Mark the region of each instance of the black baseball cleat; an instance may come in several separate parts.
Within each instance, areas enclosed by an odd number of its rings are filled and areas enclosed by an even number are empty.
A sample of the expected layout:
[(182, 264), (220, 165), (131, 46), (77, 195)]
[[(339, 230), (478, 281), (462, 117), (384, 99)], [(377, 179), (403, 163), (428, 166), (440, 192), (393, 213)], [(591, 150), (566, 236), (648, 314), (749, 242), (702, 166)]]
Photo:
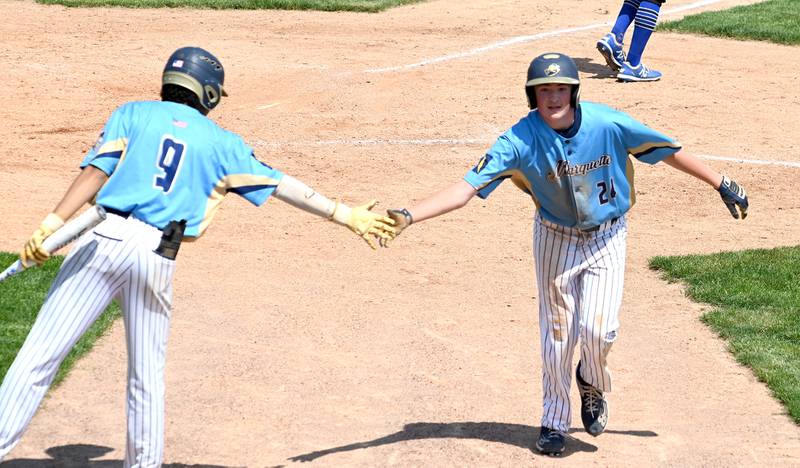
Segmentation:
[(579, 361), (576, 371), (577, 384), (581, 399), (581, 417), (583, 425), (586, 431), (593, 436), (598, 436), (604, 431), (607, 423), (609, 410), (607, 401), (603, 398), (603, 392), (581, 379), (580, 370), (581, 363)]
[(558, 431), (542, 426), (538, 439), (536, 442), (535, 446), (538, 451), (544, 455), (553, 456), (559, 456), (565, 451), (565, 438), (564, 434)]

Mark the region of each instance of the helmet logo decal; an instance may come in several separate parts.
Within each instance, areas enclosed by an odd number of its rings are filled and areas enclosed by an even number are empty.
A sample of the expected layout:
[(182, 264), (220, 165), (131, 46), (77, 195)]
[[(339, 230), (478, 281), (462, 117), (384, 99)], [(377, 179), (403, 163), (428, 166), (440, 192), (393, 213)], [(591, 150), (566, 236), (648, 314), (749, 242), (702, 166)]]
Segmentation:
[(545, 75), (549, 77), (555, 76), (559, 74), (561, 70), (561, 67), (556, 63), (551, 63), (544, 71)]
[(172, 63), (172, 67), (180, 68), (183, 67), (184, 61), (179, 59), (180, 60), (176, 60)]

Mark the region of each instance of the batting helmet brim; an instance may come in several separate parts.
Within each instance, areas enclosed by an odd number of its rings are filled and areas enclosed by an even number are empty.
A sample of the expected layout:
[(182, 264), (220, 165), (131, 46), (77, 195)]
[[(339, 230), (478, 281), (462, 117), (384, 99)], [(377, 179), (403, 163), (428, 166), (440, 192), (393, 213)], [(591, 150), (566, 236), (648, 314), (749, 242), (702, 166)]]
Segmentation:
[[(208, 86), (204, 86), (194, 77), (182, 72), (167, 71), (163, 73), (162, 80), (162, 84), (174, 84), (188, 89), (194, 92), (199, 97), (206, 96), (216, 105), (219, 99), (219, 96), (214, 96), (216, 90), (212, 87)], [(228, 95), (223, 86), (220, 83), (218, 86), (221, 96), (227, 97)]]
[(557, 76), (555, 77), (542, 77), (529, 80), (526, 83), (526, 87), (534, 86), (542, 84), (546, 84), (553, 83), (560, 84), (579, 85), (580, 81), (576, 79), (570, 77), (564, 76)]

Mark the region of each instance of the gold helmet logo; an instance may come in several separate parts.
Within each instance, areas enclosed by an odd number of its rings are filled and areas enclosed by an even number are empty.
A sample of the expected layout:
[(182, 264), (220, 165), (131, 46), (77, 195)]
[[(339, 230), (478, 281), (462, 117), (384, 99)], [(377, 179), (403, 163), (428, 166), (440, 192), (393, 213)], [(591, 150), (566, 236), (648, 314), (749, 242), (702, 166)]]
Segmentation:
[(559, 74), (561, 70), (560, 66), (555, 63), (551, 63), (544, 71), (545, 75), (549, 77), (555, 76)]

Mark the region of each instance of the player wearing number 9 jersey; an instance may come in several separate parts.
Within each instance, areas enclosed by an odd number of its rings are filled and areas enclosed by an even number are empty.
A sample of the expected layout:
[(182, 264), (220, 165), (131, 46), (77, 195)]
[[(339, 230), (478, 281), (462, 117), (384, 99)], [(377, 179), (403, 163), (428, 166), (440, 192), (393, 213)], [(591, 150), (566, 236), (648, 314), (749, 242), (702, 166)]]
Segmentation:
[(224, 72), (221, 63), (210, 53), (194, 46), (176, 50), (167, 62), (162, 78), (162, 102), (131, 102), (120, 107), (111, 115), (96, 145), (87, 153), (78, 176), (54, 210), (28, 240), (20, 257), (25, 263), (45, 261), (48, 256), (41, 243), (87, 202), (93, 199), (109, 213), (106, 220), (80, 238), (67, 256), (26, 339), (0, 386), (0, 460), (13, 449), (33, 416), (67, 353), (114, 298), (118, 299), (123, 313), (128, 355), (127, 424), (126, 467), (156, 467), (162, 464), (164, 449), (164, 373), (166, 347), (172, 304), (172, 280), (178, 248), (184, 235), (194, 238), (202, 235), (223, 198), (230, 192), (244, 197), (254, 205), (262, 205), (271, 195), (296, 207), (344, 225), (375, 248), (374, 237), (386, 239), (393, 235), (392, 220), (369, 211), (375, 201), (353, 208), (328, 199), (297, 180), (257, 160), (242, 138), (217, 126), (205, 116), (226, 94), (223, 88)]
[[(662, 161), (699, 179), (718, 190), (733, 217), (746, 217), (748, 201), (743, 189), (696, 158), (681, 152), (679, 143), (628, 116), (603, 105), (580, 101), (580, 81), (577, 67), (572, 59), (562, 54), (548, 53), (535, 58), (530, 64), (525, 88), (531, 111), (498, 139), (476, 166), (455, 184), (424, 199), (409, 209), (391, 209), (388, 213), (395, 221), (397, 234), (408, 225), (460, 208), (476, 195), (485, 198), (504, 180), (509, 179), (531, 197), (537, 209), (534, 221), (533, 248), (539, 294), (539, 312), (544, 400), (540, 434), (534, 446), (542, 453), (556, 456), (564, 452), (567, 434), (571, 424), (570, 387), (575, 374), (581, 399), (581, 417), (584, 428), (595, 437), (605, 430), (609, 412), (605, 392), (611, 390), (611, 376), (606, 360), (618, 333), (624, 274), (627, 229), (625, 215), (635, 202), (632, 160), (653, 164)], [(573, 375), (573, 352), (580, 342), (580, 359)]]
[(242, 196), (255, 205), (261, 205), (271, 194), (284, 175), (256, 159), (251, 148), (237, 135), (223, 129), (191, 107), (174, 102), (131, 102), (123, 105), (112, 114), (105, 127), (100, 141), (85, 157), (81, 167), (92, 165), (111, 176), (98, 193), (96, 203), (116, 211), (125, 212), (150, 225), (163, 229), (171, 220), (186, 219), (185, 236), (198, 237), (203, 233), (226, 193), (232, 192)]

